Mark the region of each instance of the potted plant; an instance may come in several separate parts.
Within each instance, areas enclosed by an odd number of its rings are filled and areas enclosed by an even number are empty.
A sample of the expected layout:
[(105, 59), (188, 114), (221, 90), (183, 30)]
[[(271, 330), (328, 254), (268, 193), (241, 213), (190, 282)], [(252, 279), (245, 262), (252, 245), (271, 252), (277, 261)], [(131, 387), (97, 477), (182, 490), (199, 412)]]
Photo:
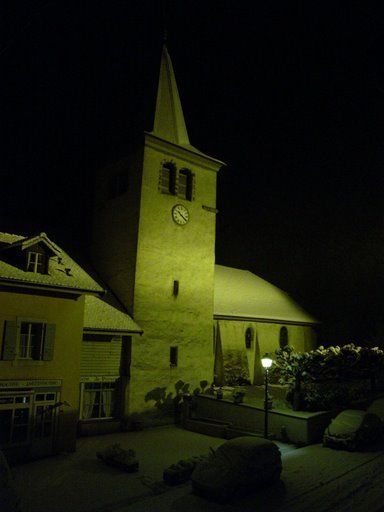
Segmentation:
[(243, 399), (245, 395), (245, 392), (241, 390), (238, 390), (233, 393), (233, 401), (236, 405), (237, 404), (243, 403)]

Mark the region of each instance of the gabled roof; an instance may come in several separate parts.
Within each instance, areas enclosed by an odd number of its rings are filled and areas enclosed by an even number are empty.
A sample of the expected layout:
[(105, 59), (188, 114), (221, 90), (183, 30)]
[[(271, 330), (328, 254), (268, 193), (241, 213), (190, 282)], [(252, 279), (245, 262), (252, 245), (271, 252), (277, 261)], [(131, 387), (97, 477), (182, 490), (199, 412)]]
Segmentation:
[[(85, 293), (91, 293), (100, 295), (104, 293), (104, 289), (92, 278), (64, 251), (60, 247), (50, 240), (46, 234), (42, 233), (36, 236), (30, 237), (0, 232), (0, 283), (1, 285), (50, 290), (58, 290), (66, 292)], [(41, 244), (48, 248), (52, 255), (49, 260), (48, 273), (42, 274), (43, 273), (28, 272), (18, 266), (14, 265), (9, 257), (3, 258), (12, 251), (23, 251), (36, 244)]]
[(29, 237), (24, 237), (17, 235), (13, 235), (6, 233), (0, 233), (0, 251), (4, 251), (15, 248), (20, 247), (24, 250), (34, 245), (41, 243), (47, 247), (53, 254), (59, 255), (61, 250), (50, 240), (44, 232), (43, 232), (35, 236)]
[(93, 296), (85, 296), (84, 331), (87, 332), (98, 333), (131, 334), (142, 334), (142, 330), (126, 312), (114, 305), (108, 303), (106, 298), (101, 299), (101, 298)]
[(319, 322), (303, 309), (285, 292), (263, 279), (248, 271), (219, 265), (215, 265), (214, 308), (214, 318), (221, 318), (244, 319), (274, 322), (281, 322), (297, 324), (315, 324)]

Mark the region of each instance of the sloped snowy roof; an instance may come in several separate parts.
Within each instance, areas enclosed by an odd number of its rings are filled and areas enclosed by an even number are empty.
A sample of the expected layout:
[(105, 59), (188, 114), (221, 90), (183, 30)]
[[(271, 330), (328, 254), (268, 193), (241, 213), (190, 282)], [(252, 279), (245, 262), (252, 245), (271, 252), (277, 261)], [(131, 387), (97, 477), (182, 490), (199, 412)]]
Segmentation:
[[(93, 293), (102, 294), (105, 290), (92, 278), (64, 251), (49, 239), (45, 233), (32, 237), (28, 237), (0, 232), (0, 283), (2, 284), (43, 288), (51, 288), (76, 291), (84, 293)], [(17, 266), (13, 265), (11, 260), (2, 261), (3, 257), (8, 251), (17, 249), (24, 250), (28, 247), (38, 243), (44, 245), (49, 249), (52, 255), (49, 261), (48, 273), (28, 272)]]
[(282, 321), (291, 323), (310, 324), (318, 323), (318, 321), (303, 309), (285, 292), (263, 279), (248, 271), (219, 265), (215, 265), (214, 313), (215, 318), (226, 317), (231, 318), (263, 320), (270, 321)]
[(85, 331), (101, 332), (106, 333), (112, 332), (121, 334), (134, 333), (142, 334), (142, 330), (127, 313), (108, 303), (103, 299), (92, 296), (86, 296), (85, 301), (84, 326)]

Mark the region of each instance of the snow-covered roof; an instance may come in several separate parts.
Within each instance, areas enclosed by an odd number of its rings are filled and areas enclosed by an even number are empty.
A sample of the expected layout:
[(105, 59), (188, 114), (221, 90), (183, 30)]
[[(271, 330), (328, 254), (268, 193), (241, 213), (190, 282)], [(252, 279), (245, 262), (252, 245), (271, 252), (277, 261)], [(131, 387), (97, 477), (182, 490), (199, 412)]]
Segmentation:
[(86, 296), (85, 301), (84, 326), (84, 331), (93, 332), (122, 334), (135, 333), (142, 334), (142, 330), (127, 313), (110, 304), (104, 299), (93, 296)]
[(249, 271), (232, 268), (219, 265), (215, 265), (214, 312), (215, 318), (232, 318), (262, 320), (273, 322), (281, 321), (289, 323), (306, 324), (314, 324), (319, 322), (303, 309), (285, 292)]
[[(0, 284), (12, 286), (21, 286), (25, 287), (66, 290), (84, 293), (89, 293), (102, 294), (105, 290), (77, 264), (69, 255), (53, 242), (48, 237), (45, 233), (30, 237), (0, 232)], [(11, 258), (7, 257), (11, 251), (18, 250), (22, 251), (35, 244), (39, 244), (46, 247), (49, 251), (51, 256), (49, 262), (47, 273), (30, 272), (26, 270), (19, 265), (14, 264)]]

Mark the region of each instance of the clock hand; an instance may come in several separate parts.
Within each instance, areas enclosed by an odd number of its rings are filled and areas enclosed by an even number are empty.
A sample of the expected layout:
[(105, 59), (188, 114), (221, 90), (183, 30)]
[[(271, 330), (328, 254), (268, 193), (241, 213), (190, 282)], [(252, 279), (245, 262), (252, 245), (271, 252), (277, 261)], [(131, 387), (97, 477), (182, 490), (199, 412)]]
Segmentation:
[(182, 219), (186, 221), (186, 217), (184, 217), (179, 211), (179, 214)]

